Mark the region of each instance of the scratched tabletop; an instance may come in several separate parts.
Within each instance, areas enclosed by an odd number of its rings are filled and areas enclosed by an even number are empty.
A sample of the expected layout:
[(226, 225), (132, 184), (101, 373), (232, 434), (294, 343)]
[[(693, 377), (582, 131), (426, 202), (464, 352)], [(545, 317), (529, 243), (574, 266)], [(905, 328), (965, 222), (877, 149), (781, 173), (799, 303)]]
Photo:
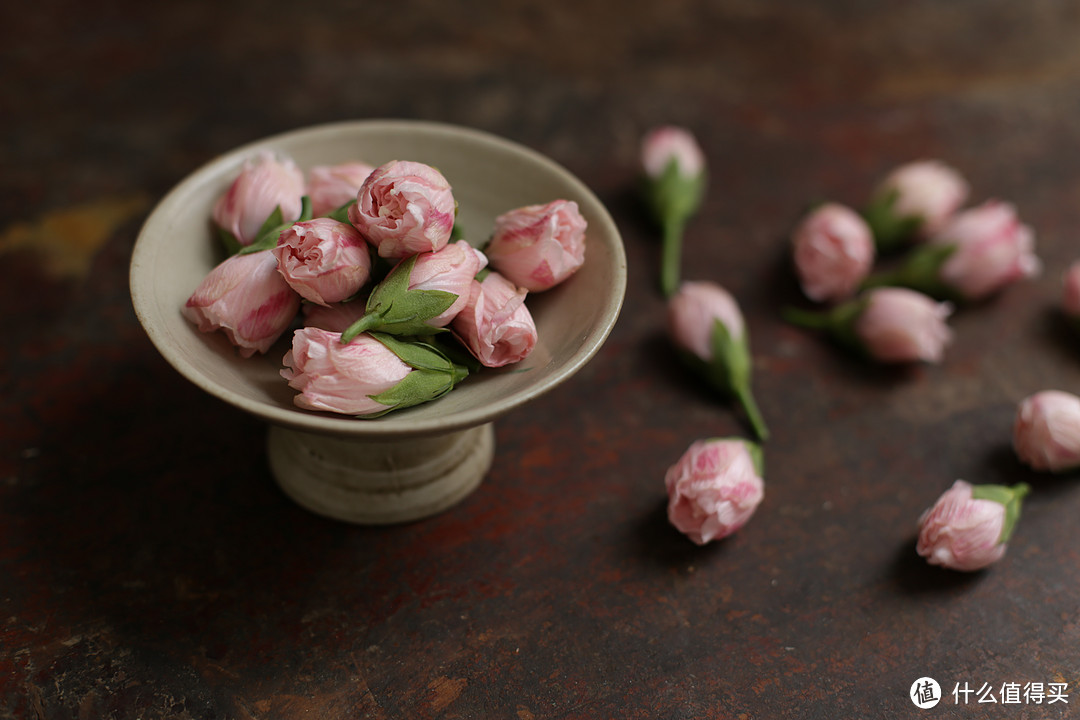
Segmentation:
[[(48, 0), (0, 9), (0, 294), (4, 307), (0, 407), (0, 719), (503, 718), (519, 719), (1060, 718), (1080, 714), (1080, 476), (1036, 474), (1017, 461), (1009, 443), (1017, 402), (1040, 389), (1080, 390), (1080, 338), (1058, 314), (1062, 270), (1080, 254), (1080, 2), (1066, 0), (707, 1), (353, 2), (81, 3)], [(620, 319), (599, 354), (567, 383), (497, 420), (495, 462), (479, 489), (443, 514), (410, 524), (366, 528), (324, 519), (297, 506), (275, 484), (265, 459), (266, 425), (188, 384), (154, 349), (131, 309), (127, 272), (136, 235), (157, 199), (203, 163), (246, 142), (312, 124), (368, 118), (420, 118), (486, 130), (541, 152), (572, 171), (605, 203), (623, 236), (630, 274)], [(955, 336), (941, 363), (892, 369), (870, 364), (780, 318), (784, 306), (805, 304), (789, 264), (791, 229), (809, 206), (829, 199), (859, 207), (889, 169), (918, 158), (941, 158), (965, 175), (974, 201), (1005, 199), (1034, 230), (1043, 272), (949, 318)], [(669, 345), (657, 275), (660, 241), (637, 196), (638, 142), (650, 127), (671, 123), (693, 130), (708, 157), (709, 188), (685, 235), (683, 278), (719, 282), (739, 299), (750, 332), (755, 394), (773, 433), (765, 446), (765, 500), (735, 536), (699, 548), (667, 523), (663, 474), (696, 438), (749, 435), (740, 413), (689, 375)], [(915, 554), (916, 519), (956, 479), (1033, 486), (1005, 557), (985, 572), (964, 574), (931, 567)], [(921, 677), (938, 682), (940, 704), (921, 711), (908, 694)]]

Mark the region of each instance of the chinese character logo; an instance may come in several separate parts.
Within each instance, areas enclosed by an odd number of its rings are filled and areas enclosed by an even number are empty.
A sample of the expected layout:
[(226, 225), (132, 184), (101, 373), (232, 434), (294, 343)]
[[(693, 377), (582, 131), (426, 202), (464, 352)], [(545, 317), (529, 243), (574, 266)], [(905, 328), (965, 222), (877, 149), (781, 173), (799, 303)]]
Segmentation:
[(909, 695), (914, 705), (921, 709), (927, 709), (935, 707), (940, 701), (942, 696), (940, 686), (933, 678), (927, 677), (921, 677), (912, 684)]

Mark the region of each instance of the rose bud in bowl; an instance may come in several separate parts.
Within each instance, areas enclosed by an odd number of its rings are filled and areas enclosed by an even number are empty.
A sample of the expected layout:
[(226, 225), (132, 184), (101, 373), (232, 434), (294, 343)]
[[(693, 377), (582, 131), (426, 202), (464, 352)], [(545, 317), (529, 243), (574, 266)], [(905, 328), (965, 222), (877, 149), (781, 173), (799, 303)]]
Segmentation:
[(226, 245), (233, 250), (252, 244), (267, 220), (276, 213), (280, 213), (280, 221), (293, 221), (300, 217), (305, 190), (303, 173), (291, 158), (280, 159), (269, 151), (264, 151), (245, 161), (240, 172), (214, 206), (212, 212), (213, 222), (226, 239)]
[(496, 217), (493, 235), (484, 250), (493, 268), (513, 283), (533, 293), (550, 289), (575, 273), (584, 262), (587, 224), (575, 202), (561, 199), (542, 205), (531, 205), (515, 209)]
[(352, 225), (324, 217), (294, 224), (279, 236), (277, 245), (272, 251), (277, 259), (279, 271), (288, 284), (307, 301), (320, 305), (342, 301), (356, 294), (367, 283), (371, 273), (370, 247)]

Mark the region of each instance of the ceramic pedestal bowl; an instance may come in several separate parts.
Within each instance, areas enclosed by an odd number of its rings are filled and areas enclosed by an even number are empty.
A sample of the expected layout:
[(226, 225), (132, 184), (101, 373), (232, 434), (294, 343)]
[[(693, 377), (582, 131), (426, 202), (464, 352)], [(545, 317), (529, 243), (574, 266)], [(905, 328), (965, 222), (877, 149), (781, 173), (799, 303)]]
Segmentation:
[[(139, 234), (132, 257), (130, 284), (135, 311), (147, 334), (166, 360), (197, 387), (267, 422), (269, 463), (276, 480), (289, 496), (312, 511), (342, 520), (371, 525), (415, 520), (449, 508), (477, 487), (490, 467), (494, 449), (493, 420), (565, 382), (597, 353), (615, 322), (623, 299), (626, 281), (625, 253), (615, 224), (594, 193), (561, 166), (527, 148), (486, 133), (448, 125), (409, 121), (359, 121), (311, 127), (278, 135), (239, 148), (208, 163), (181, 182), (154, 209)], [(479, 246), (489, 237), (495, 216), (517, 207), (563, 198), (576, 201), (588, 224), (586, 262), (576, 274), (552, 290), (530, 295), (527, 301), (540, 337), (532, 354), (518, 365), (475, 372), (443, 398), (372, 420), (302, 410), (293, 404), (295, 392), (279, 374), (291, 337), (290, 332), (267, 354), (242, 359), (221, 332), (203, 333), (181, 315), (181, 307), (203, 278), (224, 256), (210, 226), (211, 207), (236, 176), (244, 161), (264, 148), (289, 156), (305, 171), (312, 166), (359, 160), (376, 166), (394, 159), (419, 161), (437, 167), (452, 185), (464, 238)]]

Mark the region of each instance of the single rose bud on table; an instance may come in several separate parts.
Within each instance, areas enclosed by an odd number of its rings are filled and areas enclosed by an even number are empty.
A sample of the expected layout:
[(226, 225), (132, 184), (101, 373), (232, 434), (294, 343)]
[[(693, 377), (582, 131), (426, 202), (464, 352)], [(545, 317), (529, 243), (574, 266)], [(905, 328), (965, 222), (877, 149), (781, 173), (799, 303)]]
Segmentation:
[(791, 308), (785, 310), (784, 317), (788, 322), (809, 329), (824, 331), (840, 343), (883, 363), (941, 362), (946, 346), (951, 342), (952, 332), (946, 322), (953, 309), (948, 303), (940, 303), (921, 293), (905, 288), (882, 287), (867, 291), (855, 299), (824, 312), (807, 311)]
[(687, 363), (716, 390), (733, 397), (741, 405), (759, 440), (768, 438), (768, 430), (751, 390), (752, 360), (749, 348), (749, 339), (744, 318), (736, 300), (726, 289), (710, 281), (683, 281), (678, 290), (667, 302), (668, 331), (673, 343)]
[(364, 162), (354, 161), (331, 165), (321, 165), (312, 167), (308, 172), (307, 191), (312, 207), (312, 212), (315, 217), (328, 215), (355, 201), (362, 184), (375, 168)]
[(875, 247), (870, 228), (860, 215), (846, 206), (836, 203), (827, 203), (811, 211), (797, 226), (792, 238), (794, 267), (802, 290), (807, 297), (818, 302), (836, 302), (851, 298), (869, 274), (875, 258)]
[(426, 344), (401, 341), (389, 335), (365, 333), (344, 344), (340, 334), (311, 326), (294, 331), (292, 347), (284, 357), (280, 373), (299, 394), (294, 397), (294, 403), (303, 409), (330, 412), (366, 418), (378, 417), (391, 411), (431, 401), (447, 393), (468, 374), (466, 369), (453, 363), (438, 350)]
[(1034, 234), (1032, 229), (1020, 221), (1012, 204), (991, 200), (979, 206), (957, 213), (925, 243), (914, 250), (899, 269), (869, 277), (866, 286), (894, 285), (915, 289), (942, 300), (977, 301), (988, 297), (1018, 281), (1036, 276), (1041, 270), (1041, 262), (1034, 253)]
[(919, 519), (916, 552), (931, 564), (960, 571), (976, 571), (991, 565), (1003, 556), (1018, 519), (1022, 500), (1030, 490), (1024, 483), (1010, 487), (996, 485), (974, 485), (958, 479)]
[(204, 279), (188, 299), (182, 309), (183, 314), (203, 332), (223, 331), (243, 357), (250, 357), (257, 352), (265, 354), (295, 319), (302, 299), (286, 282), (278, 271), (277, 259), (269, 250), (231, 256), (214, 268)]
[(706, 170), (705, 157), (694, 135), (686, 128), (670, 125), (654, 128), (644, 135), (640, 149), (640, 160), (642, 168), (644, 200), (651, 215), (662, 231), (662, 247), (660, 271), (660, 288), (666, 298), (676, 293), (680, 283), (682, 247), (685, 226), (701, 205), (706, 187)]
[(303, 174), (292, 159), (277, 157), (269, 151), (264, 151), (245, 161), (240, 172), (223, 195), (216, 202), (212, 211), (212, 219), (216, 226), (230, 237), (230, 243), (238, 247), (248, 246), (255, 241), (262, 226), (276, 211), (280, 211), (282, 221), (287, 222), (300, 218), (305, 187)]
[(513, 283), (533, 293), (547, 290), (562, 282), (576, 272), (584, 264), (587, 223), (575, 201), (559, 199), (542, 205), (529, 205), (506, 212), (495, 219), (493, 236), (483, 249), (492, 267)]
[(400, 259), (420, 253), (437, 251), (449, 242), (454, 226), (456, 207), (450, 184), (438, 170), (426, 164), (410, 161), (393, 161), (378, 167), (366, 178), (357, 195), (357, 202), (348, 208), (348, 219), (377, 250), (381, 258)]
[(664, 480), (668, 496), (667, 516), (672, 525), (696, 544), (700, 545), (729, 536), (744, 526), (751, 518), (764, 496), (764, 482), (762, 478), (762, 454), (759, 445), (749, 441), (735, 438), (700, 439), (691, 444), (678, 461), (667, 470)]
[(922, 160), (904, 164), (890, 172), (876, 188), (865, 215), (879, 249), (885, 251), (894, 250), (913, 241), (924, 239), (941, 228), (945, 223), (967, 200), (970, 190), (968, 183), (959, 172), (939, 160)]
[(455, 337), (463, 344), (473, 357), (485, 367), (500, 367), (523, 360), (532, 352), (538, 339), (537, 330), (532, 316), (525, 303), (527, 292), (496, 272), (491, 271), (481, 280), (473, 280), (464, 309), (451, 321), (450, 328)]
[(367, 283), (371, 275), (371, 248), (352, 225), (327, 218), (316, 218), (308, 221), (295, 223), (280, 235), (272, 251), (277, 259), (279, 271), (288, 284), (307, 301), (324, 306), (352, 297)]
[(1043, 390), (1027, 397), (1018, 404), (1013, 427), (1013, 447), (1019, 459), (1037, 471), (1062, 472), (1080, 468), (1080, 397), (1068, 392), (1056, 390)]

